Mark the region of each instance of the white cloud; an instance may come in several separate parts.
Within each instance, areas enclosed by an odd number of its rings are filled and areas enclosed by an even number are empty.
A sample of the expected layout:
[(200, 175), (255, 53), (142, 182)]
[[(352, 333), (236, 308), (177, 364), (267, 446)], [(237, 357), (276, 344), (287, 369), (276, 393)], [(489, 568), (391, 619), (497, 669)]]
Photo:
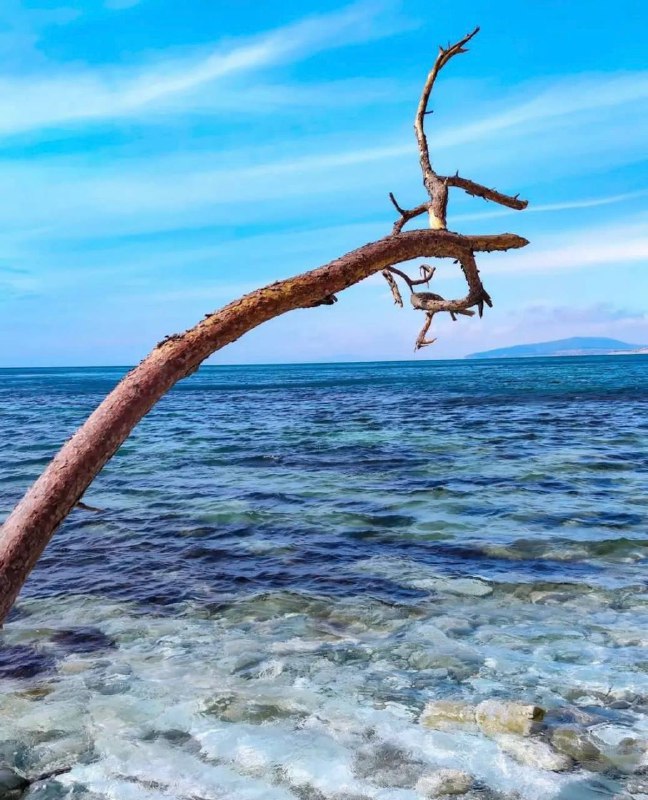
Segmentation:
[[(595, 208), (619, 203), (644, 197), (648, 194), (648, 190), (639, 190), (614, 195), (598, 197), (544, 204), (532, 204), (523, 211), (525, 215), (529, 214), (571, 210)], [(452, 222), (497, 218), (512, 215), (519, 215), (519, 211), (507, 208), (501, 208), (493, 211), (453, 215)]]
[(631, 221), (567, 231), (554, 235), (550, 234), (539, 237), (526, 248), (504, 259), (494, 259), (486, 254), (481, 260), (488, 260), (490, 274), (515, 273), (522, 276), (532, 273), (544, 273), (643, 261), (648, 260), (648, 221), (645, 216), (640, 216)]
[(457, 127), (437, 135), (432, 131), (429, 136), (431, 148), (454, 146), (467, 142), (478, 141), (504, 131), (516, 130), (525, 134), (539, 126), (546, 127), (549, 121), (554, 122), (566, 117), (571, 118), (586, 113), (635, 103), (648, 98), (648, 71), (614, 74), (599, 74), (568, 76), (557, 80), (554, 84), (535, 92), (533, 98), (518, 103), (512, 108), (485, 117), (476, 122)]
[[(345, 137), (341, 135), (314, 137), (288, 135), (276, 145), (261, 143), (236, 150), (207, 149), (142, 157), (83, 160), (79, 157), (48, 157), (0, 164), (0, 196), (7, 198), (0, 206), (0, 220), (5, 230), (51, 226), (53, 235), (71, 236), (146, 231), (245, 219), (248, 223), (276, 218), (290, 203), (331, 214), (333, 197), (345, 197), (344, 207), (356, 214), (361, 205), (369, 214), (386, 207), (386, 189), (395, 189), (401, 200), (412, 186), (420, 197), (417, 160), (413, 136), (383, 139), (367, 147), (359, 136)], [(542, 102), (527, 101), (505, 117), (510, 130), (504, 130), (501, 113), (471, 129), (476, 141), (455, 148), (455, 139), (466, 135), (466, 126), (448, 127), (437, 136), (437, 152), (473, 162), (485, 164), (491, 174), (502, 175), (501, 189), (520, 188), (517, 175), (522, 168), (542, 180), (549, 169), (575, 170), (574, 149), (582, 150), (579, 136), (570, 133), (569, 147), (543, 130), (559, 111), (547, 98), (560, 99), (565, 93), (562, 80), (553, 94), (548, 88), (541, 93)], [(269, 56), (274, 47), (266, 40), (250, 49), (246, 46), (230, 52), (225, 61), (209, 60), (149, 86), (131, 81), (127, 92), (122, 85), (107, 106), (100, 99), (98, 109), (69, 101), (69, 114), (112, 113), (125, 102), (143, 103), (162, 92), (176, 92), (222, 70), (238, 69)], [(602, 168), (608, 157), (630, 163), (643, 152), (643, 133), (639, 126), (625, 126), (636, 146), (619, 148), (609, 119), (623, 117), (606, 113), (615, 91), (619, 89), (617, 100), (633, 108), (646, 89), (641, 73), (634, 82), (628, 76), (597, 80), (600, 117), (597, 122), (601, 148), (580, 164), (583, 171)], [(620, 203), (643, 194), (628, 194), (530, 206), (528, 214)], [(515, 164), (518, 145), (524, 149), (532, 117), (535, 140), (546, 140), (546, 152), (533, 152), (523, 165)], [(483, 212), (450, 216), (451, 223), (500, 216), (512, 212), (482, 203)], [(3, 94), (0, 89), (0, 125), (11, 125), (11, 109), (2, 112)], [(591, 126), (575, 113), (568, 118), (575, 131)], [(56, 186), (57, 220), (53, 225), (51, 186)], [(584, 104), (591, 112), (598, 97), (588, 90)], [(39, 112), (52, 121), (51, 107), (45, 102)], [(495, 159), (506, 159), (503, 170), (493, 165)], [(329, 21), (331, 31), (339, 23)], [(346, 148), (339, 145), (348, 137)]]
[(10, 76), (0, 77), (0, 134), (13, 134), (17, 132), (103, 119), (113, 119), (143, 114), (158, 110), (178, 96), (189, 94), (224, 79), (254, 71), (264, 77), (264, 72), (272, 66), (307, 57), (319, 51), (390, 34), (398, 29), (398, 25), (381, 27), (377, 19), (386, 6), (379, 4), (358, 3), (336, 13), (310, 17), (227, 48), (219, 46), (213, 52), (172, 60), (167, 58), (144, 66), (133, 66), (127, 69), (80, 69), (52, 74), (52, 68), (27, 78)]

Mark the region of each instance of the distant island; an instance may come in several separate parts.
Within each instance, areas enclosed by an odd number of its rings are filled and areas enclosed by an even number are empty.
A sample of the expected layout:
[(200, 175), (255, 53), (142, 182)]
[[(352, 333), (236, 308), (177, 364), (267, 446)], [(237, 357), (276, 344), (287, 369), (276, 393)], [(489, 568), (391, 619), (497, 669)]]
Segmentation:
[(476, 359), (530, 357), (570, 356), (595, 355), (648, 354), (648, 345), (636, 345), (609, 338), (599, 337), (573, 337), (565, 339), (539, 343), (525, 344), (501, 348), (470, 354), (465, 358)]

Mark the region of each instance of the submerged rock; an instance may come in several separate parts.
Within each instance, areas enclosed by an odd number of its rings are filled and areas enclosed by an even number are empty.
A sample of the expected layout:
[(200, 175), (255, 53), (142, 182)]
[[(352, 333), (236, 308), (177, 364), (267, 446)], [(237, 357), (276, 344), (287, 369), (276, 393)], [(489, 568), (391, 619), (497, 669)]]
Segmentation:
[(363, 748), (356, 753), (354, 764), (354, 772), (360, 778), (365, 779), (382, 788), (412, 788), (425, 770), (427, 765), (423, 762), (413, 758), (406, 751), (389, 743), (384, 742), (376, 746)]
[(648, 766), (648, 742), (642, 738), (632, 736), (629, 728), (619, 725), (607, 724), (590, 729), (595, 744), (601, 751), (604, 758), (614, 767), (621, 772), (629, 774), (630, 773), (643, 772)]
[(17, 692), (17, 696), (30, 700), (37, 701), (41, 700), (50, 695), (54, 690), (54, 688), (50, 686), (44, 685), (34, 687)]
[(153, 729), (142, 735), (142, 741), (148, 742), (157, 741), (162, 741), (174, 746), (187, 749), (192, 752), (199, 752), (201, 748), (200, 743), (189, 732), (178, 729), (173, 729), (159, 730)]
[(551, 736), (551, 743), (554, 749), (574, 759), (578, 764), (591, 771), (597, 771), (605, 767), (605, 760), (600, 750), (592, 741), (587, 732), (572, 727), (562, 726), (554, 730)]
[(29, 762), (29, 749), (25, 742), (17, 739), (9, 739), (0, 742), (0, 769), (6, 767), (19, 770), (23, 772), (28, 768)]
[(410, 581), (411, 585), (417, 588), (468, 597), (484, 597), (493, 593), (493, 589), (489, 584), (482, 580), (474, 578), (448, 578), (440, 576), (436, 577), (419, 579)]
[(29, 781), (18, 773), (6, 766), (0, 767), (0, 800), (18, 800), (29, 786)]
[(431, 701), (425, 707), (419, 719), (420, 724), (430, 728), (441, 729), (445, 729), (457, 726), (475, 724), (475, 708), (465, 703), (457, 701), (449, 701), (441, 700), (439, 701)]
[(350, 794), (342, 792), (344, 793), (337, 793), (329, 797), (328, 800), (372, 800), (366, 795)]
[(40, 674), (54, 671), (56, 663), (52, 655), (32, 646), (24, 644), (8, 645), (0, 643), (0, 678), (28, 679)]
[(474, 781), (471, 775), (461, 771), (452, 769), (440, 769), (434, 773), (422, 777), (417, 783), (415, 788), (417, 792), (427, 798), (435, 798), (465, 794), (472, 788)]
[(97, 628), (89, 626), (83, 626), (76, 628), (58, 630), (52, 637), (52, 641), (63, 648), (68, 652), (73, 653), (91, 653), (113, 649), (117, 647), (116, 641), (111, 637), (107, 635)]
[(626, 789), (633, 798), (639, 798), (648, 797), (648, 778), (644, 777), (640, 778), (634, 778), (627, 781)]
[(608, 718), (588, 708), (581, 708), (577, 706), (569, 706), (567, 707), (558, 707), (548, 710), (544, 719), (544, 723), (550, 728), (569, 727), (588, 728), (594, 725), (605, 723)]
[(32, 780), (36, 780), (35, 776), (62, 774), (70, 770), (75, 764), (90, 764), (98, 758), (92, 739), (84, 731), (69, 732), (56, 730), (32, 732), (25, 770)]
[(516, 702), (493, 700), (487, 700), (478, 704), (475, 710), (475, 718), (482, 731), (488, 735), (505, 734), (516, 734), (520, 736), (529, 736), (537, 730), (545, 714), (543, 709), (534, 705), (526, 705)]
[(523, 764), (550, 771), (560, 772), (570, 769), (573, 765), (573, 760), (565, 754), (554, 751), (549, 745), (539, 739), (522, 738), (516, 735), (502, 734), (496, 737), (496, 742), (502, 750)]
[(477, 724), (486, 735), (513, 734), (521, 736), (529, 736), (537, 730), (545, 715), (544, 710), (534, 705), (527, 705), (511, 701), (489, 700), (480, 702), (476, 707), (459, 701), (447, 701), (443, 700), (427, 703), (418, 721), (427, 727), (442, 729)]
[(302, 718), (304, 714), (303, 710), (292, 707), (271, 699), (265, 702), (254, 699), (250, 699), (232, 694), (224, 694), (215, 697), (206, 704), (203, 713), (216, 717), (225, 722), (239, 723), (244, 722), (259, 724), (290, 718)]

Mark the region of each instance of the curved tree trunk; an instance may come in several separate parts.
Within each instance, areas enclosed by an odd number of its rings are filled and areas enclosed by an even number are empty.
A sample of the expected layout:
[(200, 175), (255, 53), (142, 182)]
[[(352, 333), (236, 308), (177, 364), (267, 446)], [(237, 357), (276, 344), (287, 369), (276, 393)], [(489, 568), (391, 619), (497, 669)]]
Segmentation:
[(0, 540), (0, 624), (5, 619), (26, 579), (58, 526), (76, 504), (95, 477), (136, 425), (162, 396), (178, 381), (193, 373), (208, 356), (264, 322), (294, 309), (315, 305), (330, 296), (393, 264), (419, 257), (450, 257), (461, 260), (467, 249), (478, 252), (523, 247), (527, 241), (513, 234), (473, 237), (437, 230), (418, 230), (390, 236), (355, 250), (317, 269), (255, 291), (211, 314), (185, 333), (169, 337), (155, 348), (138, 366), (128, 373), (63, 447), (4, 523)]
[[(424, 126), (430, 95), (439, 72), (455, 56), (466, 51), (465, 45), (476, 35), (478, 28), (454, 45), (441, 49), (427, 78), (414, 121), (424, 185), (430, 200), (410, 210), (402, 208), (391, 193), (390, 197), (400, 216), (390, 236), (359, 248), (320, 268), (257, 290), (215, 312), (184, 333), (167, 337), (135, 368), (127, 374), (60, 451), (3, 524), (0, 536), (0, 625), (4, 621), (24, 583), (59, 524), (75, 506), (96, 475), (155, 403), (178, 381), (194, 372), (208, 356), (264, 322), (294, 309), (335, 302), (334, 294), (382, 270), (397, 305), (404, 305), (394, 274), (405, 280), (410, 290), (412, 307), (425, 312), (425, 322), (415, 344), (417, 349), (433, 342), (426, 337), (434, 315), (443, 312), (473, 316), (475, 306), (481, 316), (485, 304), (491, 306), (491, 299), (482, 284), (474, 253), (523, 247), (529, 242), (511, 233), (489, 236), (465, 236), (445, 230), (449, 186), (520, 211), (527, 203), (459, 176), (441, 176), (432, 168)], [(469, 290), (464, 298), (448, 301), (436, 293), (414, 291), (416, 286), (429, 283), (435, 269), (422, 266), (420, 279), (411, 278), (393, 265), (421, 257), (450, 257), (460, 264)], [(401, 231), (406, 223), (428, 211), (432, 230)]]

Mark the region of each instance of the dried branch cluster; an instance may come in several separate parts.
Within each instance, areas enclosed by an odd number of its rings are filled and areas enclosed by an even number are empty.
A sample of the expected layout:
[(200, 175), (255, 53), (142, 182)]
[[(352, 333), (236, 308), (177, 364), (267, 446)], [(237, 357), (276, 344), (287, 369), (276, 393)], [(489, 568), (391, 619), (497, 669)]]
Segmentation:
[[(460, 41), (445, 48), (441, 47), (436, 60), (427, 77), (417, 109), (414, 126), (418, 147), (424, 186), (429, 197), (427, 201), (411, 209), (402, 208), (392, 192), (389, 196), (400, 217), (393, 225), (392, 236), (400, 236), (406, 223), (428, 212), (430, 228), (434, 230), (447, 230), (447, 207), (450, 187), (459, 188), (469, 194), (518, 210), (526, 209), (527, 201), (519, 199), (518, 195), (510, 196), (462, 177), (457, 173), (451, 176), (440, 176), (432, 166), (424, 125), (425, 117), (432, 112), (428, 109), (429, 101), (436, 79), (442, 68), (456, 55), (467, 52), (466, 44), (480, 31), (478, 27)], [(390, 266), (382, 272), (389, 285), (396, 304), (403, 307), (403, 300), (394, 276), (399, 275), (409, 287), (411, 304), (414, 308), (425, 312), (426, 318), (415, 344), (415, 351), (437, 340), (426, 338), (434, 316), (440, 312), (448, 312), (454, 321), (457, 315), (474, 316), (472, 308), (476, 307), (481, 318), (485, 304), (492, 308), (492, 301), (482, 283), (469, 237), (465, 237), (466, 246), (454, 261), (460, 264), (468, 285), (468, 293), (463, 299), (447, 300), (434, 292), (415, 292), (414, 287), (423, 284), (427, 285), (435, 270), (425, 265), (421, 267), (421, 278), (414, 280), (400, 270)]]

